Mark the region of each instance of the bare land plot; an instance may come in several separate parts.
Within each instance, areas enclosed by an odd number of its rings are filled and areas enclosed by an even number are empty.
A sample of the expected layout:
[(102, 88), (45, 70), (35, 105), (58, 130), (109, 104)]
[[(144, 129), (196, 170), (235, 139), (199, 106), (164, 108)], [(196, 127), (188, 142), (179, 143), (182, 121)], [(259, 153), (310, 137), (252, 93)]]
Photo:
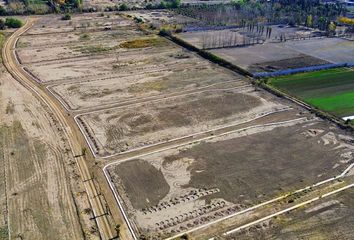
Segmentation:
[(177, 138), (205, 131), (230, 124), (237, 124), (260, 116), (264, 114), (283, 109), (285, 106), (279, 103), (269, 101), (269, 96), (261, 92), (255, 92), (253, 87), (249, 86), (246, 87), (244, 82), (221, 85), (220, 90), (216, 89), (210, 89), (202, 92), (164, 100), (97, 112), (82, 115), (78, 118), (80, 123), (91, 140), (91, 144), (93, 148), (98, 154), (103, 155), (114, 154), (137, 148), (168, 141)]
[[(141, 233), (149, 237), (174, 234), (240, 210), (256, 203), (271, 199), (277, 196), (318, 182), (340, 174), (348, 166), (354, 152), (353, 139), (333, 125), (317, 119), (307, 120), (302, 118), (296, 120), (284, 122), (278, 125), (267, 125), (250, 128), (190, 145), (149, 155), (133, 160), (109, 166), (108, 170), (129, 214)], [(160, 182), (154, 188), (156, 181)], [(152, 166), (146, 167), (147, 163)]]
[[(279, 70), (291, 68), (295, 68), (308, 66), (315, 65), (319, 65), (329, 63), (326, 61), (321, 59), (315, 58), (310, 56), (285, 47), (278, 43), (266, 43), (266, 44), (250, 46), (246, 47), (226, 48), (221, 49), (209, 50), (213, 53), (224, 58), (229, 61), (243, 68), (252, 72), (258, 72)], [(283, 64), (285, 60), (287, 64)]]
[[(64, 59), (58, 59), (57, 61), (43, 62), (38, 62), (31, 64), (24, 64), (27, 68), (43, 82), (56, 81), (65, 79), (80, 78), (84, 79), (89, 76), (93, 76), (97, 77), (102, 75), (131, 73), (136, 68), (142, 70), (148, 70), (151, 64), (160, 65), (176, 64), (178, 58), (182, 58), (181, 62), (186, 62), (193, 55), (185, 56), (174, 56), (173, 53), (180, 49), (168, 41), (156, 36), (149, 36), (142, 38), (137, 37), (138, 39), (151, 40), (156, 41), (156, 46), (137, 48), (130, 49), (115, 45), (116, 48), (120, 48), (116, 54), (98, 54), (94, 52), (97, 48), (90, 49), (89, 46), (82, 46), (81, 48), (77, 48), (76, 51), (84, 51), (92, 52), (92, 56), (84, 56), (80, 58)], [(52, 56), (51, 49), (45, 49), (44, 52), (48, 55)], [(166, 64), (158, 60), (159, 54), (163, 60), (167, 60)], [(62, 69), (62, 74), (59, 73)]]
[(313, 39), (301, 41), (293, 41), (282, 43), (283, 46), (287, 48), (292, 49), (299, 52), (334, 63), (350, 62), (354, 62), (354, 41), (347, 40), (338, 38), (324, 38), (322, 39)]
[(21, 36), (17, 44), (18, 49), (22, 50), (22, 48), (26, 49), (37, 48), (42, 48), (73, 45), (86, 44), (113, 42), (117, 43), (118, 42), (135, 37), (141, 36), (146, 34), (139, 30), (134, 26), (122, 26), (111, 30), (101, 31), (80, 31), (80, 30), (72, 32), (56, 33), (51, 34), (25, 35)]
[(236, 233), (225, 239), (304, 239), (338, 239), (342, 240), (347, 239), (351, 239), (354, 233), (354, 204), (353, 197), (354, 191), (349, 189), (337, 195), (311, 204), (304, 209), (304, 208), (294, 211), (289, 214), (283, 215), (271, 220), (266, 224), (268, 227), (255, 228), (255, 227), (248, 229), (247, 231)]
[(119, 44), (129, 39), (141, 37), (150, 37), (141, 31), (138, 31), (135, 27), (131, 26), (132, 27), (124, 27), (110, 31), (98, 32), (88, 32), (84, 33), (78, 32), (74, 32), (55, 34), (50, 34), (30, 36), (25, 36), (21, 37), (17, 45), (16, 53), (21, 63), (26, 64), (51, 61), (74, 58), (97, 54), (112, 54), (120, 50), (119, 48)]
[[(166, 41), (164, 46), (141, 49), (130, 49), (119, 52), (117, 57), (105, 57), (93, 59), (82, 59), (75, 62), (61, 64), (57, 63), (51, 65), (41, 66), (37, 65), (36, 72), (32, 64), (32, 72), (41, 79), (56, 81), (68, 78), (74, 79), (76, 83), (65, 83), (51, 86), (50, 89), (71, 109), (86, 109), (119, 102), (135, 101), (141, 99), (154, 96), (171, 94), (177, 92), (181, 93), (191, 91), (211, 85), (215, 85), (230, 81), (239, 81), (240, 76), (222, 69), (200, 58), (194, 54), (186, 52), (172, 44)], [(40, 69), (43, 69), (42, 75), (38, 74)], [(56, 69), (62, 71), (57, 73)], [(67, 71), (62, 72), (63, 68)]]
[(73, 15), (71, 20), (65, 21), (61, 20), (62, 15), (48, 15), (40, 17), (33, 27), (23, 35), (44, 34), (59, 33), (63, 32), (80, 31), (87, 31), (98, 30), (113, 29), (117, 27), (127, 26), (131, 25), (131, 21), (123, 18), (119, 15), (112, 13), (108, 13), (103, 15), (103, 16), (99, 13), (87, 13), (81, 14)]

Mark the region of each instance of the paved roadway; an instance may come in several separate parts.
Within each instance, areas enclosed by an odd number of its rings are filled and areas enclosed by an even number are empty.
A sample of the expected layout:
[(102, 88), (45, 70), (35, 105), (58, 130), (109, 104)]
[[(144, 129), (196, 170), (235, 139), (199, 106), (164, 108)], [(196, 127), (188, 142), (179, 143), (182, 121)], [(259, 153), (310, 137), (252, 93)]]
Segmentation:
[[(19, 29), (12, 35), (6, 41), (3, 48), (2, 55), (4, 64), (10, 74), (19, 82), (36, 96), (40, 100), (47, 105), (62, 126), (72, 150), (73, 156), (80, 155), (84, 146), (80, 142), (80, 136), (77, 135), (74, 124), (73, 125), (65, 111), (55, 99), (42, 87), (25, 71), (23, 69), (19, 64), (14, 53), (14, 49), (17, 41), (20, 36), (33, 26), (35, 19), (29, 17), (24, 26)], [(88, 196), (95, 218), (102, 239), (112, 239), (114, 236), (112, 232), (110, 224), (107, 217), (106, 212), (100, 197), (96, 197), (99, 195), (90, 173), (84, 157), (76, 157), (76, 162), (80, 172), (82, 180)]]

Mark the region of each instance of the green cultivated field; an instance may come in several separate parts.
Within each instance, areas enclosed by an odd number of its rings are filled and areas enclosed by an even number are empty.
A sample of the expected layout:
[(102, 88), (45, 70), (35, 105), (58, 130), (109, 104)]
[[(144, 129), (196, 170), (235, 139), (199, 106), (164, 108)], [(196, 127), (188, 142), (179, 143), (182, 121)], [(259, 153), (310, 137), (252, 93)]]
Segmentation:
[(273, 78), (268, 81), (268, 84), (285, 92), (301, 99), (305, 102), (325, 111), (329, 112), (340, 117), (342, 117), (354, 115), (354, 69), (342, 68), (344, 69), (333, 69), (320, 71)]

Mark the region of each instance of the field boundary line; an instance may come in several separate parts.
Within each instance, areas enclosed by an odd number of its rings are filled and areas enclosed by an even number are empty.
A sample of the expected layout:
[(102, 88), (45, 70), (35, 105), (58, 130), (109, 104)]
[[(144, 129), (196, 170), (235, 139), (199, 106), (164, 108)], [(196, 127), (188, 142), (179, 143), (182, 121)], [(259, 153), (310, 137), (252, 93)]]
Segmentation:
[(332, 195), (348, 189), (354, 187), (354, 183), (351, 184), (343, 187), (316, 197), (301, 203), (297, 204), (293, 206), (282, 210), (267, 216), (254, 221), (236, 228), (232, 230), (226, 232), (222, 235), (226, 236), (246, 228), (274, 217), (285, 213), (296, 209), (309, 204), (316, 201), (321, 199)]
[(165, 239), (166, 240), (171, 240), (181, 236), (198, 230), (228, 219), (236, 216), (256, 209), (257, 208), (261, 207), (266, 205), (280, 200), (290, 196), (294, 194), (302, 192), (310, 189), (314, 187), (318, 187), (319, 186), (339, 179), (345, 177), (346, 173), (347, 173), (353, 168), (354, 164), (351, 164), (350, 166), (339, 175), (319, 182), (305, 187), (292, 192), (281, 196), (270, 200), (265, 202), (243, 210), (239, 212), (237, 212), (231, 215), (225, 216), (224, 218), (218, 219), (212, 222), (207, 223), (203, 225), (199, 226), (195, 228)]

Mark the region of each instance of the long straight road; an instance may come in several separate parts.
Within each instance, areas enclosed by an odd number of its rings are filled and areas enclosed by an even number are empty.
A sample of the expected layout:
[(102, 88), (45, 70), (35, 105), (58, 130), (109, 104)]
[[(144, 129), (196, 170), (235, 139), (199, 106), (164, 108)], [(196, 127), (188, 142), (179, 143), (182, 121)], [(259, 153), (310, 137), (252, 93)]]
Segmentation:
[[(46, 90), (36, 83), (28, 73), (19, 65), (14, 52), (15, 46), (19, 37), (34, 25), (35, 19), (29, 18), (24, 25), (8, 38), (3, 47), (2, 56), (4, 64), (9, 73), (19, 82), (35, 95), (41, 101), (48, 106), (61, 125), (69, 143), (74, 156), (81, 155), (82, 150), (85, 146), (80, 142), (77, 129), (75, 131), (75, 125), (71, 123), (69, 117), (61, 106)], [(87, 193), (95, 218), (102, 239), (112, 239), (114, 236), (104, 207), (100, 197), (98, 197), (98, 192), (92, 178), (85, 159), (82, 155), (76, 158), (77, 166), (79, 169), (83, 183)]]

